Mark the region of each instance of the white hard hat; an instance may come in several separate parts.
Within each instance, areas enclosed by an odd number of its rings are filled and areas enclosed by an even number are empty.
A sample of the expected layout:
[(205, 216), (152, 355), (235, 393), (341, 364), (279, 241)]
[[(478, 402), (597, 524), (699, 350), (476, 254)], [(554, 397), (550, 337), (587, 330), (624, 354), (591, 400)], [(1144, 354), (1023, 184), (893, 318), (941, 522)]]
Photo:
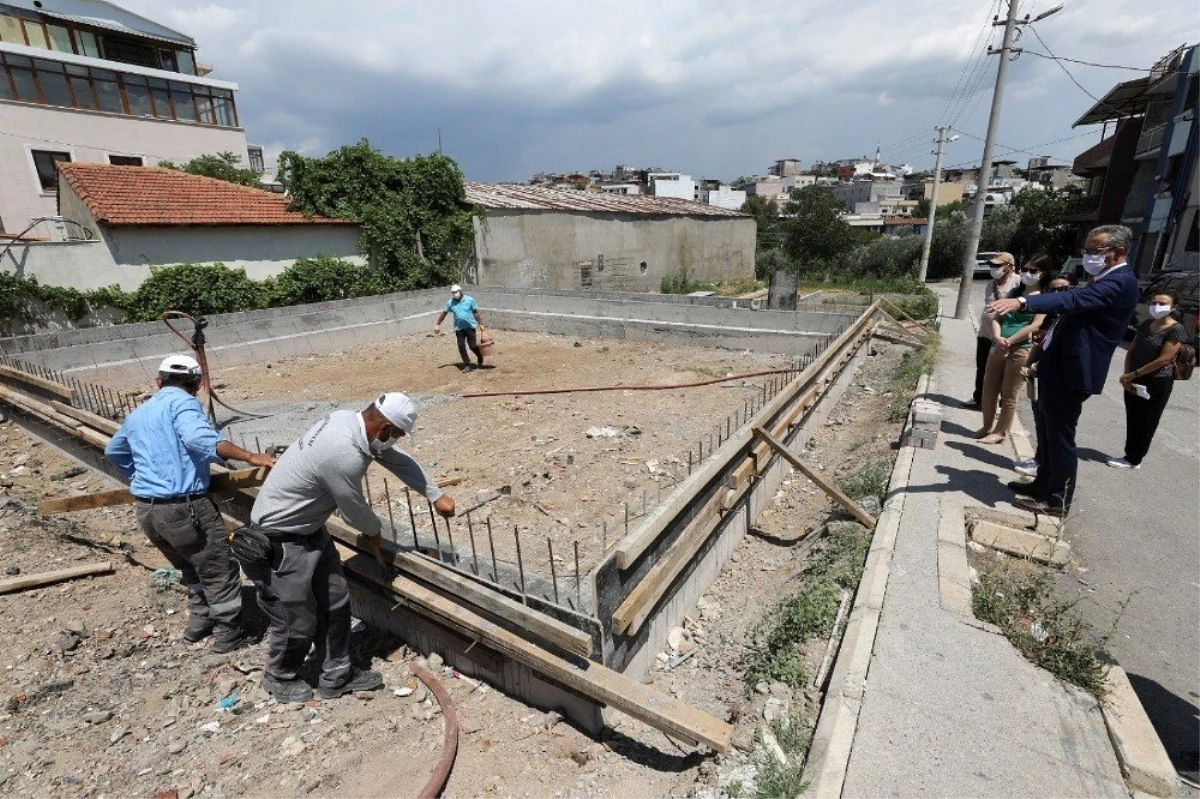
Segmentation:
[(413, 431), (417, 417), (417, 413), (414, 403), (405, 394), (398, 392), (389, 392), (380, 395), (374, 404), (381, 414), (392, 424), (402, 429), (411, 442), (413, 438)]
[(453, 284), (450, 289), (451, 294), (456, 294), (462, 292), (462, 287), (458, 284)]
[(158, 370), (159, 374), (184, 375), (199, 377), (202, 373), (201, 367), (197, 361), (190, 356), (184, 355), (172, 355), (164, 359), (160, 364)]

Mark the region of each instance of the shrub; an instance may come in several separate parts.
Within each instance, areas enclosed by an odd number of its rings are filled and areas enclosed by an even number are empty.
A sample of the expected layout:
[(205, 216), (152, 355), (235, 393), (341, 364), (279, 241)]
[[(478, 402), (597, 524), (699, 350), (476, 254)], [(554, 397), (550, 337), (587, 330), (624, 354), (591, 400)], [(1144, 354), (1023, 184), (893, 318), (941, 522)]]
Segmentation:
[(845, 272), (852, 277), (891, 278), (914, 278), (917, 272), (922, 246), (922, 239), (914, 234), (897, 238), (882, 237), (860, 246), (851, 251), (847, 259)]
[(377, 294), (386, 291), (387, 277), (370, 269), (341, 259), (322, 256), (315, 258), (299, 259), (271, 281), (268, 304), (273, 307), (320, 302)]
[(151, 274), (134, 293), (127, 309), (129, 321), (151, 321), (157, 319), (165, 310), (179, 310), (195, 316), (253, 310), (264, 307), (268, 298), (262, 284), (247, 278), (244, 269), (229, 269), (219, 262), (211, 265), (184, 264), (168, 267), (151, 269)]

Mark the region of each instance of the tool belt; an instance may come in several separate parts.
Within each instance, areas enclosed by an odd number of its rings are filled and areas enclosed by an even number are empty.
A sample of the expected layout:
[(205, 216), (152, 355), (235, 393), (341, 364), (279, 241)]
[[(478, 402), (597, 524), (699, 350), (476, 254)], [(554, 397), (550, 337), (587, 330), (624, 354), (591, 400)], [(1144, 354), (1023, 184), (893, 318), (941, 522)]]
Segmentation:
[(246, 526), (230, 531), (227, 538), (231, 553), (248, 571), (254, 569), (261, 570), (270, 567), (271, 557), (271, 541), (264, 532), (251, 526)]

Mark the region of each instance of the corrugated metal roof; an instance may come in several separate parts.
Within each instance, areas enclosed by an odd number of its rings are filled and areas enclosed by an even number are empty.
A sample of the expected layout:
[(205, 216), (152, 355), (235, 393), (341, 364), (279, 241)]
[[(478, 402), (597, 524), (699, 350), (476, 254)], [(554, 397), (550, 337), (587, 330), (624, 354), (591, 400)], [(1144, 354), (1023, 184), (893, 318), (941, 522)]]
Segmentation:
[(706, 216), (743, 218), (748, 216), (738, 211), (681, 199), (640, 195), (625, 195), (576, 190), (566, 190), (516, 184), (489, 184), (467, 182), (466, 187), (466, 201), (482, 208), (618, 213), (623, 214)]
[[(72, 23), (99, 28), (128, 35), (134, 37), (182, 45), (192, 48), (196, 46), (195, 42), (192, 38), (174, 31), (174, 35), (158, 31), (136, 29), (116, 19), (58, 12), (43, 8), (37, 10), (46, 16)], [(155, 24), (157, 28), (164, 30), (169, 30)]]

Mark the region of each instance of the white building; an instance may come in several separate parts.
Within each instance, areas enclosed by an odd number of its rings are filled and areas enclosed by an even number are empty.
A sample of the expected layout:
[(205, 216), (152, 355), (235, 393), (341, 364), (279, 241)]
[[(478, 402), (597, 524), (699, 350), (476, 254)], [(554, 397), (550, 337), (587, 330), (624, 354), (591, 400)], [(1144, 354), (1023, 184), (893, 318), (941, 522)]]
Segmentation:
[[(196, 43), (191, 37), (102, 0), (5, 0), (0, 6), (0, 133), (0, 233), (20, 234), (38, 217), (56, 217), (57, 162), (89, 162), (125, 165), (153, 165), (162, 160), (185, 161), (202, 154), (230, 151), (249, 163), (246, 139), (235, 104), (236, 83), (206, 77), (212, 68), (196, 62)], [(30, 236), (49, 236), (35, 226)]]
[(744, 204), (747, 196), (745, 191), (732, 189), (729, 185), (721, 185), (714, 188), (707, 187), (698, 189), (700, 202), (717, 207), (733, 210), (740, 210)]
[(654, 196), (683, 199), (695, 202), (696, 192), (696, 184), (690, 175), (686, 175), (676, 172), (648, 172), (646, 180), (648, 193)]

